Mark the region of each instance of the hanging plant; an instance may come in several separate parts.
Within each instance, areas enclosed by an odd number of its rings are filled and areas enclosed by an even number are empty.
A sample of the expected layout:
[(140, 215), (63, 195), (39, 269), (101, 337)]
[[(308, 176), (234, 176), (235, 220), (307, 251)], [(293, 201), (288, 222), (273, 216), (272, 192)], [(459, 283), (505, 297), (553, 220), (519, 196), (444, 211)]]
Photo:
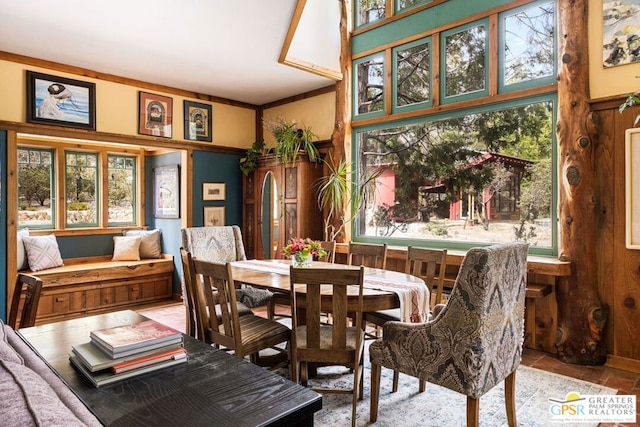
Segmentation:
[(299, 153), (304, 150), (311, 161), (316, 161), (319, 157), (317, 149), (314, 144), (314, 140), (318, 137), (312, 132), (311, 128), (303, 125), (298, 125), (295, 121), (289, 122), (285, 119), (280, 117), (275, 120), (263, 120), (264, 128), (274, 136), (277, 144), (273, 148), (273, 153), (277, 161), (284, 164), (289, 164), (295, 162)]

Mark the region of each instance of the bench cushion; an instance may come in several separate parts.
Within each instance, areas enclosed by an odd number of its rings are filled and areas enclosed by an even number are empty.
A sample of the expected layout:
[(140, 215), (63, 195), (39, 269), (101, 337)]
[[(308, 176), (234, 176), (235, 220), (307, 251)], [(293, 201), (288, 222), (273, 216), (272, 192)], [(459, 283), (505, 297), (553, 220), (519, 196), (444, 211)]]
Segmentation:
[(30, 270), (34, 272), (63, 265), (63, 263), (57, 242), (55, 234), (49, 234), (51, 235), (39, 236), (23, 236), (22, 238), (26, 251)]
[(162, 257), (161, 242), (161, 229), (156, 229), (154, 230), (127, 230), (123, 232), (123, 235), (128, 236), (141, 236), (142, 238), (139, 251), (140, 253), (140, 258), (145, 259), (152, 258), (156, 259)]

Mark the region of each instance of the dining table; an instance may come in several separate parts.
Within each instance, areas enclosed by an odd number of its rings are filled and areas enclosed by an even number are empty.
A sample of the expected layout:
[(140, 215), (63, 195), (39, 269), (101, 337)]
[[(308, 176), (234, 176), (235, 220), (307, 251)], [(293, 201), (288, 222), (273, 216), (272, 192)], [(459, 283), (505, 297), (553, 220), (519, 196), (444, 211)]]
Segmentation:
[[(400, 308), (401, 320), (416, 323), (424, 322), (428, 319), (429, 307), (429, 291), (423, 279), (413, 275), (384, 269), (365, 267), (364, 272), (363, 297), (363, 312)], [(253, 260), (231, 261), (232, 276), (237, 286), (246, 284), (260, 288), (289, 295), (291, 287), (289, 277), (291, 261), (283, 259)], [(310, 267), (302, 268), (355, 268), (344, 264), (317, 261), (313, 261)], [(331, 305), (331, 287), (327, 287), (321, 302), (321, 309), (329, 312)], [(355, 291), (349, 294), (347, 304), (348, 310), (356, 310), (358, 297)], [(296, 292), (304, 292), (304, 285), (295, 286)]]

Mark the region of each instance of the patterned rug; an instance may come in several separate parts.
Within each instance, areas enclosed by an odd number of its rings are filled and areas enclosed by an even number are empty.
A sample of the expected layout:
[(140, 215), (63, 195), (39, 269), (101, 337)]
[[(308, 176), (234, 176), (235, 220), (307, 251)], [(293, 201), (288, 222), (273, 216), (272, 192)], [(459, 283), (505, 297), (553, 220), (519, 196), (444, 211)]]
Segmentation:
[[(418, 379), (405, 375), (400, 375), (399, 391), (391, 394), (392, 371), (383, 368), (382, 373), (378, 420), (372, 425), (383, 427), (413, 426), (428, 427), (461, 427), (466, 425), (466, 396), (427, 382), (425, 393), (418, 393)], [(570, 392), (576, 392), (583, 396), (588, 395), (617, 394), (614, 389), (521, 365), (516, 374), (516, 409), (518, 425), (522, 427), (548, 427), (552, 424), (549, 411), (550, 405), (549, 398), (562, 399)], [(323, 394), (323, 409), (315, 414), (315, 425), (329, 427), (350, 426), (351, 410), (351, 395)], [(480, 427), (490, 427), (507, 426), (504, 399), (503, 382), (480, 398)], [(349, 387), (353, 378), (344, 367), (319, 368), (319, 374), (314, 385), (323, 386), (340, 386)], [(370, 365), (367, 353), (365, 357), (364, 388), (364, 399), (358, 402), (357, 413), (357, 426), (369, 426), (370, 389)], [(599, 423), (588, 423), (572, 424), (564, 423), (555, 425), (583, 427), (596, 426)]]

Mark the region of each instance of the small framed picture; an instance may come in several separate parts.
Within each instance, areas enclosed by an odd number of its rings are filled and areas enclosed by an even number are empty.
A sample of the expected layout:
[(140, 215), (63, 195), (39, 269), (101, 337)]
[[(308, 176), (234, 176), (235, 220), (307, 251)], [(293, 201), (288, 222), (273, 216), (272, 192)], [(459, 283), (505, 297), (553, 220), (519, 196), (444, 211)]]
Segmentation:
[(180, 198), (179, 169), (178, 164), (158, 167), (153, 169), (153, 207), (154, 217), (159, 218), (179, 218), (180, 210)]
[(184, 100), (184, 138), (188, 140), (212, 142), (212, 106), (207, 104), (200, 103)]
[(27, 107), (26, 122), (94, 130), (96, 129), (95, 93), (95, 84), (91, 83), (34, 72), (27, 70)]
[(216, 201), (225, 200), (225, 183), (203, 183), (203, 187), (202, 191), (203, 197), (203, 201)]
[(138, 133), (144, 135), (171, 138), (172, 134), (173, 99), (169, 97), (139, 91)]
[(225, 206), (217, 206), (215, 207), (204, 207), (204, 226), (225, 226)]

